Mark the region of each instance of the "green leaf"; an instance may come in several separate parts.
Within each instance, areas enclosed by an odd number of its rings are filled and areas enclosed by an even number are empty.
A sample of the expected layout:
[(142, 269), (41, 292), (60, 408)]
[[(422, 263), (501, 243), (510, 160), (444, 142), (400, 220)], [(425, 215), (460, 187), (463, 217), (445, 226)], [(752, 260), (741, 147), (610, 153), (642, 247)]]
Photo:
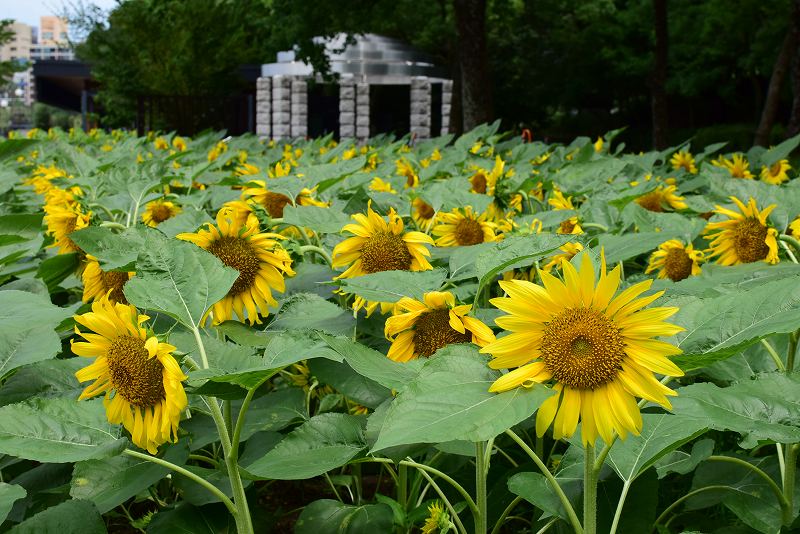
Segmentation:
[(0, 406), (23, 401), (29, 398), (36, 397), (62, 396), (76, 399), (84, 388), (75, 378), (75, 372), (87, 365), (87, 360), (77, 358), (46, 360), (18, 368), (15, 373), (6, 380), (0, 388)]
[(27, 491), (22, 486), (9, 484), (0, 481), (0, 523), (4, 522), (15, 502), (27, 495)]
[(43, 213), (19, 213), (21, 214), (5, 215), (0, 216), (0, 235), (7, 235), (18, 236), (27, 240), (33, 238), (42, 231), (42, 227)]
[[(74, 467), (70, 490), (70, 496), (75, 499), (80, 499), (93, 502), (99, 511), (104, 514), (153, 485), (166, 476), (170, 471), (166, 468), (152, 462), (123, 455), (102, 459), (77, 462)], [(177, 465), (184, 465), (189, 453), (185, 443), (168, 446), (163, 459)]]
[(568, 515), (561, 501), (554, 491), (549, 481), (541, 474), (534, 472), (524, 472), (513, 475), (508, 481), (508, 488), (510, 492), (523, 498), (538, 508), (549, 514), (556, 516), (566, 521), (568, 520)]
[(299, 167), (296, 172), (304, 175), (304, 179), (305, 187), (312, 187), (318, 184), (320, 193), (343, 178), (363, 168), (367, 159), (363, 155), (349, 160), (344, 160), (336, 163), (330, 163)]
[(787, 159), (790, 154), (800, 145), (800, 135), (796, 135), (765, 151), (761, 156), (761, 163), (766, 166), (770, 166), (775, 163), (783, 159)]
[(546, 234), (541, 234), (534, 236), (524, 236), (512, 237), (493, 243), (491, 247), (479, 252), (475, 260), (475, 268), (479, 281), (479, 286), (484, 287), (501, 273), (516, 267), (532, 264), (536, 261), (552, 253), (565, 243), (571, 241), (569, 237)]
[(325, 413), (314, 417), (290, 433), (274, 448), (260, 459), (245, 467), (249, 472), (258, 477), (269, 479), (290, 480), (300, 480), (318, 476), (344, 464), (361, 452), (366, 446), (362, 423), (364, 418), (338, 413)]
[(48, 289), (51, 293), (55, 291), (59, 284), (69, 276), (75, 272), (80, 263), (80, 259), (78, 253), (68, 253), (66, 254), (59, 254), (48, 258), (42, 261), (38, 267), (36, 277), (41, 279), (47, 285)]
[(295, 330), (314, 329), (326, 332), (334, 335), (352, 333), (355, 321), (351, 312), (347, 311), (315, 294), (309, 293), (297, 293), (290, 296), (283, 301), (273, 320), (269, 325), (269, 330)]
[(107, 227), (92, 226), (77, 231), (70, 234), (70, 238), (84, 251), (98, 259), (103, 270), (131, 269), (136, 261), (139, 251), (143, 247), (147, 233), (156, 231), (142, 227), (135, 227), (127, 228), (120, 233), (116, 233)]
[(344, 394), (349, 399), (369, 408), (375, 408), (391, 396), (391, 390), (356, 372), (346, 362), (337, 362), (320, 358), (309, 361), (309, 366), (312, 374), (323, 384), (332, 386), (335, 390)]
[(129, 302), (141, 308), (165, 313), (191, 329), (199, 325), (204, 314), (210, 307), (224, 297), (238, 276), (237, 271), (224, 265), (220, 260), (194, 244), (174, 239), (170, 240), (152, 231), (146, 237), (144, 247), (138, 257), (136, 264), (137, 275), (125, 284), (124, 292)]
[(697, 383), (677, 389), (678, 396), (673, 400), (673, 411), (685, 418), (695, 419), (709, 427), (718, 430), (731, 430), (742, 435), (742, 448), (752, 448), (760, 440), (771, 440), (782, 443), (795, 443), (800, 441), (800, 372), (789, 375), (778, 373), (759, 375), (756, 379), (740, 382), (725, 388), (721, 388), (711, 383)]
[(678, 415), (664, 414), (642, 414), (643, 424), (641, 436), (631, 436), (626, 440), (618, 442), (612, 447), (606, 461), (617, 473), (625, 483), (630, 483), (663, 456), (705, 432), (706, 426), (702, 420), (690, 419)]
[(294, 527), (295, 534), (352, 534), (387, 533), (393, 531), (393, 513), (391, 507), (382, 503), (357, 506), (344, 504), (333, 500), (323, 499), (312, 502), (303, 509)]
[(159, 534), (163, 533), (178, 534), (212, 534), (231, 533), (235, 532), (235, 521), (223, 504), (197, 507), (184, 503), (179, 503), (173, 508), (160, 511), (153, 517), (147, 529), (148, 534)]
[(715, 442), (711, 439), (704, 439), (694, 443), (690, 453), (679, 451), (674, 451), (662, 457), (654, 464), (658, 475), (659, 479), (664, 477), (671, 473), (686, 474), (694, 471), (699, 464), (713, 454)]
[(105, 534), (107, 530), (100, 514), (92, 502), (81, 500), (69, 500), (51, 507), (35, 515), (9, 530), (9, 534), (34, 534), (79, 532), (83, 534)]
[(205, 211), (190, 207), (185, 207), (181, 213), (159, 224), (157, 229), (169, 237), (174, 237), (181, 233), (187, 232), (192, 233), (207, 223), (213, 223), (213, 221)]
[(606, 259), (608, 265), (613, 265), (619, 262), (628, 260), (645, 253), (649, 253), (657, 249), (660, 244), (670, 239), (675, 236), (668, 233), (662, 232), (645, 232), (641, 233), (629, 233), (622, 235), (602, 234), (599, 238), (599, 247), (604, 248)]
[(439, 290), (447, 277), (447, 271), (443, 269), (433, 269), (435, 270), (413, 272), (409, 271), (386, 271), (363, 275), (358, 277), (341, 279), (339, 281), (342, 290), (347, 293), (355, 294), (367, 300), (375, 302), (396, 302), (405, 297), (410, 297), (421, 300), (425, 292)]
[(296, 206), (288, 205), (284, 208), (283, 219), (284, 223), (304, 228), (308, 228), (314, 231), (322, 234), (327, 233), (339, 233), (344, 226), (350, 222), (350, 217), (343, 213), (337, 210), (318, 206)]
[(17, 155), (27, 150), (40, 141), (33, 139), (7, 139), (0, 142), (0, 162), (6, 159)]
[(498, 372), (489, 369), (486, 358), (480, 354), (474, 345), (451, 345), (440, 350), (424, 363), (418, 375), (403, 388), (392, 402), (381, 425), (376, 443), (371, 448), (375, 451), (398, 445), (418, 443), (438, 443), (457, 440), (484, 441), (494, 437), (532, 415), (541, 403), (552, 394), (551, 390), (543, 386), (536, 385), (530, 388), (519, 388), (498, 394), (488, 392), (493, 381), (500, 376)]
[(18, 457), (41, 462), (63, 463), (103, 457), (115, 454), (125, 445), (125, 440), (120, 440), (120, 427), (108, 423), (102, 400), (80, 401), (64, 398), (35, 398), (23, 403), (8, 405), (0, 408), (0, 452)]

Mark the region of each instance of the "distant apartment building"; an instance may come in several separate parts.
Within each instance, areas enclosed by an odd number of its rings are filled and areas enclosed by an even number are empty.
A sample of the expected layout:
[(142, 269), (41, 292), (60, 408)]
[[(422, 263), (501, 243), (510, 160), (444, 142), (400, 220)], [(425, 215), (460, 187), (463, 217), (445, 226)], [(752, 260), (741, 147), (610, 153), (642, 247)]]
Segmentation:
[(33, 28), (26, 24), (19, 22), (13, 22), (10, 29), (14, 34), (12, 40), (0, 47), (0, 61), (29, 61), (31, 56), (31, 48), (33, 44)]

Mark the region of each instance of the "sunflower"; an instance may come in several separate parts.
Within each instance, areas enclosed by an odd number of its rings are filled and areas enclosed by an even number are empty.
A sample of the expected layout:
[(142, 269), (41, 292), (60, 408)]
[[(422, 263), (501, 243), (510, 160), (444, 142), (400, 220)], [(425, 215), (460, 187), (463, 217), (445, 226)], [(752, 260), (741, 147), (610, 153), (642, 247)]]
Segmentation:
[(179, 136), (175, 136), (172, 140), (172, 146), (181, 153), (187, 150), (187, 144), (184, 138)]
[(393, 316), (387, 319), (385, 325), (385, 334), (387, 339), (392, 342), (387, 355), (391, 360), (404, 362), (421, 357), (430, 357), (439, 349), (450, 344), (471, 342), (482, 347), (495, 340), (492, 330), (479, 320), (466, 315), (471, 309), (470, 305), (456, 305), (454, 295), (449, 292), (432, 291), (424, 294), (422, 302), (408, 297), (401, 298), (394, 309)]
[(508, 297), (491, 299), (492, 305), (510, 314), (496, 319), (497, 325), (511, 333), (480, 349), (494, 357), (489, 366), (496, 369), (515, 368), (495, 381), (489, 391), (500, 392), (521, 386), (530, 387), (537, 383), (552, 383), (556, 394), (547, 399), (537, 411), (536, 432), (541, 437), (554, 421), (554, 439), (571, 436), (582, 419), (582, 443), (594, 444), (598, 434), (609, 444), (615, 433), (624, 439), (628, 433), (638, 435), (643, 425), (635, 397), (641, 397), (669, 409), (671, 405), (665, 395), (676, 394), (657, 380), (652, 373), (678, 377), (684, 374), (668, 357), (682, 352), (676, 346), (653, 338), (657, 336), (671, 336), (684, 329), (664, 321), (678, 310), (672, 307), (642, 308), (659, 298), (664, 292), (637, 298), (651, 287), (652, 279), (631, 286), (615, 296), (620, 282), (620, 266), (607, 273), (605, 260), (602, 256), (599, 282), (595, 283), (595, 270), (589, 255), (584, 255), (579, 272), (568, 262), (562, 263), (564, 283), (545, 271), (538, 271), (544, 286), (522, 281), (499, 282)]
[(580, 226), (577, 216), (573, 216), (561, 222), (556, 232), (557, 234), (566, 235), (574, 235), (581, 234), (584, 232)]
[(214, 145), (207, 155), (207, 159), (209, 163), (217, 160), (219, 156), (227, 151), (228, 147), (225, 141), (220, 141)]
[(670, 160), (672, 167), (675, 171), (682, 169), (692, 174), (697, 174), (698, 171), (695, 163), (695, 159), (690, 152), (685, 150), (674, 153)]
[(427, 232), (431, 227), (434, 224), (436, 212), (433, 207), (422, 199), (421, 197), (418, 197), (413, 200), (412, 205), (413, 209), (412, 218), (419, 228)]
[(82, 274), (82, 278), (84, 286), (83, 294), (82, 298), (83, 302), (95, 301), (104, 297), (113, 302), (118, 302), (126, 305), (128, 302), (123, 292), (123, 287), (127, 282), (135, 273), (131, 272), (117, 271), (103, 271), (96, 257), (86, 254), (87, 263)]
[(148, 316), (138, 314), (134, 306), (110, 302), (106, 296), (92, 303), (92, 312), (74, 316), (75, 321), (95, 333), (82, 333), (76, 325), (75, 332), (86, 340), (71, 343), (72, 352), (79, 356), (96, 358), (93, 363), (75, 373), (80, 382), (95, 381), (82, 392), (79, 399), (89, 398), (105, 393), (104, 403), (109, 423), (121, 424), (130, 432), (133, 443), (155, 455), (159, 446), (168, 441), (176, 442), (181, 413), (187, 407), (187, 398), (181, 382), (187, 379), (171, 353), (176, 347), (159, 341), (157, 337), (142, 327)]
[(666, 207), (673, 209), (686, 209), (687, 207), (683, 197), (676, 194), (677, 187), (674, 185), (669, 185), (665, 186), (659, 185), (656, 189), (635, 199), (635, 202), (645, 209), (654, 212), (664, 212)]
[(562, 252), (557, 253), (550, 257), (548, 263), (541, 268), (549, 273), (553, 267), (560, 267), (562, 263), (571, 261), (574, 256), (584, 249), (583, 245), (578, 242), (567, 242), (558, 249)]
[(157, 137), (154, 141), (154, 146), (156, 150), (168, 150), (170, 146), (168, 141), (162, 137)]
[(684, 245), (680, 240), (672, 239), (659, 245), (658, 250), (651, 255), (645, 274), (658, 270), (657, 277), (662, 279), (667, 278), (675, 282), (685, 279), (691, 275), (696, 276), (701, 273), (700, 263), (704, 260), (704, 252), (694, 249), (692, 244)]
[(750, 179), (754, 178), (753, 174), (749, 171), (749, 164), (742, 154), (734, 154), (730, 160), (721, 155), (717, 160), (712, 160), (712, 164), (717, 167), (726, 168), (733, 178)]
[(419, 176), (409, 162), (404, 157), (396, 161), (396, 172), (398, 175), (406, 177), (406, 187), (411, 188), (416, 187), (419, 183)]
[(598, 153), (602, 151), (605, 143), (603, 137), (598, 137), (594, 144), (593, 145), (595, 152)]
[[(432, 245), (434, 240), (429, 236), (417, 231), (404, 232), (404, 223), (392, 208), (388, 215), (388, 222), (371, 208), (371, 201), (365, 214), (355, 214), (351, 217), (357, 222), (345, 225), (341, 230), (354, 235), (337, 244), (332, 253), (332, 268), (348, 267), (334, 279), (351, 278), (368, 274), (392, 270), (415, 271), (423, 271), (433, 269), (427, 259), (430, 253), (425, 244)], [(369, 316), (380, 303), (383, 314), (392, 308), (392, 304), (368, 301), (356, 295), (353, 307), (356, 312), (363, 307)]]
[(378, 177), (374, 177), (370, 183), (369, 190), (379, 192), (384, 192), (394, 194), (398, 192), (393, 188), (391, 183), (385, 181)]
[(789, 231), (788, 233), (794, 236), (800, 236), (800, 216), (797, 216), (789, 225)]
[(428, 515), (421, 529), (422, 534), (445, 534), (451, 531), (451, 523), (449, 515), (441, 502), (436, 501), (428, 506)]
[(147, 203), (146, 208), (142, 216), (143, 222), (149, 226), (154, 227), (163, 222), (179, 214), (182, 210), (179, 206), (172, 202), (160, 199)]
[(53, 236), (54, 240), (53, 246), (58, 246), (58, 254), (74, 252), (79, 252), (82, 250), (68, 237), (71, 232), (87, 227), (91, 217), (91, 212), (84, 213), (80, 205), (77, 203), (71, 206), (63, 206), (55, 205), (49, 207), (44, 217), (44, 221), (47, 227), (46, 233)]
[(435, 245), (444, 247), (453, 246), (468, 246), (498, 240), (495, 234), (496, 224), (489, 221), (489, 216), (486, 212), (479, 214), (475, 213), (470, 205), (463, 208), (455, 208), (451, 212), (438, 214), (438, 223), (432, 229), (433, 235), (438, 237)]
[(487, 170), (477, 166), (474, 166), (475, 173), (469, 178), (472, 188), (471, 189), (472, 192), (481, 194), (494, 195), (497, 182), (503, 175), (505, 163), (500, 156), (497, 156), (492, 171), (488, 172)]
[(783, 159), (768, 167), (763, 165), (760, 174), (760, 179), (768, 184), (778, 185), (789, 180), (787, 172), (792, 169), (787, 159)]
[(551, 196), (548, 200), (548, 204), (553, 207), (554, 210), (575, 210), (575, 207), (572, 203), (572, 197), (565, 197), (563, 193), (559, 190), (555, 189)]
[[(250, 214), (254, 213), (254, 205), (260, 206), (268, 213), (271, 218), (283, 218), (285, 206), (293, 204), (292, 200), (285, 194), (269, 190), (265, 181), (261, 180), (254, 180), (249, 183), (250, 186), (243, 189), (240, 200), (227, 202), (225, 206), (233, 209), (236, 213), (237, 219), (242, 222), (246, 219), (250, 218)], [(314, 189), (303, 188), (295, 199), (294, 204), (304, 206), (312, 206), (327, 207), (328, 203), (313, 199)], [(258, 219), (252, 218), (255, 224)]]
[(258, 314), (269, 315), (269, 306), (276, 307), (277, 303), (272, 294), (273, 290), (285, 292), (284, 276), (291, 276), (295, 274), (291, 268), (291, 258), (278, 241), (284, 237), (271, 233), (259, 233), (259, 226), (249, 221), (242, 222), (237, 221), (232, 210), (223, 207), (216, 216), (217, 226), (210, 223), (196, 233), (181, 233), (177, 237), (200, 246), (218, 258), (226, 265), (239, 271), (239, 275), (224, 298), (211, 307), (214, 325), (233, 318), (233, 311), (242, 322), (246, 318), (251, 325), (255, 323), (261, 324)]
[(777, 205), (773, 204), (760, 211), (757, 207), (755, 199), (751, 197), (746, 205), (735, 197), (729, 197), (740, 210), (737, 212), (717, 205), (714, 213), (726, 216), (727, 220), (707, 223), (704, 233), (710, 241), (711, 257), (717, 256), (716, 262), (723, 265), (734, 265), (759, 261), (764, 261), (769, 264), (778, 263), (777, 230), (767, 227), (767, 217)]

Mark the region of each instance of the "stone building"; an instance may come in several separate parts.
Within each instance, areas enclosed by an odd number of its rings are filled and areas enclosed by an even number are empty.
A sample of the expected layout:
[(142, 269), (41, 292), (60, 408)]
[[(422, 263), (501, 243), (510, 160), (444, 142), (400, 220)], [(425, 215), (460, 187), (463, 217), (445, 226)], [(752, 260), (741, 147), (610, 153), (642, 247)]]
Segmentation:
[(446, 78), (444, 70), (436, 66), (430, 57), (397, 40), (373, 34), (355, 36), (355, 43), (347, 45), (343, 35), (324, 42), (331, 69), (339, 78), (327, 83), (305, 63), (296, 60), (294, 51), (279, 52), (276, 63), (262, 65), (256, 93), (256, 133), (271, 140), (301, 137), (315, 137), (332, 133), (338, 138), (362, 141), (379, 134), (391, 132), (400, 135), (411, 133), (420, 139), (448, 133), (451, 107), (452, 81)]

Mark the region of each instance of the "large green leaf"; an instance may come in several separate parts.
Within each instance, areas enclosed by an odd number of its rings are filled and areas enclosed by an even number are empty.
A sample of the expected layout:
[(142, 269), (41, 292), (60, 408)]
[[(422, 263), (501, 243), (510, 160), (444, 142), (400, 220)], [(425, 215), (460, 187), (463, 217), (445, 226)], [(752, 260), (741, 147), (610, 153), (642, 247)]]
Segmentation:
[(41, 462), (64, 463), (103, 457), (115, 454), (125, 445), (125, 440), (120, 440), (120, 427), (108, 423), (102, 400), (80, 401), (73, 399), (52, 397), (41, 399), (35, 398), (23, 403), (8, 405), (0, 408), (0, 452), (6, 454)]
[(83, 500), (69, 500), (47, 509), (35, 515), (9, 530), (9, 534), (44, 534), (69, 533), (94, 534), (105, 534), (107, 530), (100, 514), (92, 502)]
[(376, 443), (371, 448), (375, 451), (398, 445), (418, 443), (438, 443), (457, 440), (484, 441), (494, 437), (532, 415), (543, 401), (552, 394), (552, 390), (540, 385), (529, 388), (519, 388), (498, 394), (488, 392), (489, 388), (499, 373), (488, 368), (486, 358), (478, 352), (474, 345), (452, 345), (440, 350), (424, 363), (418, 375), (401, 390), (390, 406), (381, 425)]
[(381, 302), (396, 302), (404, 297), (410, 297), (421, 300), (425, 292), (439, 290), (447, 276), (447, 272), (442, 269), (433, 269), (435, 270), (414, 272), (408, 271), (386, 271), (369, 274), (353, 278), (346, 278), (338, 281), (344, 292), (355, 294), (370, 301)]
[(177, 534), (218, 534), (235, 532), (235, 524), (234, 519), (225, 507), (221, 504), (196, 507), (186, 503), (179, 503), (173, 508), (159, 511), (152, 519), (147, 528), (147, 534), (160, 534), (164, 533)]
[(339, 233), (344, 226), (350, 222), (350, 218), (345, 214), (339, 211), (325, 207), (313, 206), (295, 206), (287, 205), (284, 209), (283, 219), (285, 224), (308, 228), (319, 233)]
[(355, 322), (352, 313), (347, 311), (315, 294), (309, 293), (297, 293), (290, 296), (283, 301), (273, 320), (269, 325), (269, 330), (290, 330), (315, 329), (334, 334), (343, 334), (352, 333)]
[(190, 328), (197, 326), (208, 309), (224, 297), (238, 276), (237, 271), (224, 265), (220, 260), (194, 244), (174, 239), (168, 239), (154, 231), (146, 236), (143, 250), (139, 254), (136, 264), (137, 276), (125, 284), (124, 292), (128, 300), (138, 307), (165, 313)]
[(479, 280), (479, 286), (485, 286), (501, 273), (516, 267), (530, 265), (548, 255), (570, 240), (569, 237), (546, 234), (512, 237), (499, 241), (480, 251), (475, 260), (475, 270)]
[(339, 413), (325, 413), (314, 417), (290, 433), (274, 448), (258, 460), (246, 466), (247, 471), (256, 476), (269, 479), (292, 480), (311, 478), (322, 474), (346, 463), (366, 448), (363, 426), (363, 418)]
[(24, 366), (20, 368), (4, 382), (0, 390), (0, 406), (20, 402), (33, 397), (65, 396), (76, 400), (84, 386), (75, 379), (75, 372), (87, 365), (87, 359), (77, 358), (47, 360)]
[(111, 270), (124, 268), (129, 269), (133, 267), (140, 250), (144, 244), (147, 233), (156, 231), (139, 227), (127, 228), (121, 232), (117, 233), (108, 228), (96, 226), (91, 226), (71, 233), (70, 237), (83, 251), (96, 257), (104, 270)]
[(356, 506), (344, 504), (334, 500), (323, 499), (312, 502), (303, 509), (295, 525), (294, 534), (361, 534), (384, 533), (393, 532), (393, 513), (391, 507), (382, 503)]
[(737, 432), (743, 436), (741, 446), (746, 449), (755, 446), (758, 440), (771, 440), (783, 443), (795, 443), (800, 441), (800, 372), (788, 376), (782, 373), (763, 374), (755, 379), (740, 382), (725, 388), (721, 388), (711, 383), (697, 383), (677, 389), (678, 395), (673, 401), (673, 411), (683, 417), (695, 419), (704, 425), (717, 430), (729, 430)]
[(621, 235), (605, 234), (601, 235), (599, 239), (599, 246), (603, 248), (606, 256), (606, 260), (609, 265), (613, 265), (619, 262), (628, 260), (642, 254), (649, 253), (657, 249), (659, 245), (675, 236), (666, 232), (644, 232), (640, 233), (630, 233)]
[(550, 483), (542, 474), (534, 472), (524, 472), (513, 475), (508, 481), (508, 488), (510, 492), (523, 498), (538, 508), (545, 511), (566, 521), (568, 520), (568, 515), (561, 501), (554, 491)]
[(337, 362), (321, 358), (308, 361), (312, 373), (322, 384), (331, 385), (336, 391), (345, 395), (351, 400), (369, 408), (375, 408), (391, 396), (391, 390), (356, 372), (345, 362)]
[(27, 491), (21, 486), (0, 482), (0, 523), (4, 522), (14, 503), (27, 495)]

